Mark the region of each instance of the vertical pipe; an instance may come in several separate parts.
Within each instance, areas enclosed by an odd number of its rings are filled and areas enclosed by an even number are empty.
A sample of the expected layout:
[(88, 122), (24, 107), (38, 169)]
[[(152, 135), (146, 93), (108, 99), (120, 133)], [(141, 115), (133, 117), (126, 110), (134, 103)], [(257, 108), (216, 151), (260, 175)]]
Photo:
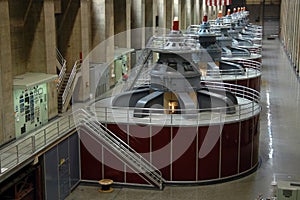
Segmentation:
[(150, 147), (148, 148), (150, 148), (149, 153), (150, 151), (149, 161), (152, 165), (153, 164), (152, 161), (152, 134), (153, 136), (152, 131), (152, 126), (151, 123), (149, 129), (150, 145), (149, 143)]
[(224, 127), (224, 123), (223, 126), (221, 129), (222, 120), (223, 116), (222, 117), (222, 112), (220, 112), (220, 116), (219, 135), (220, 135), (219, 140), (220, 144), (219, 145), (219, 177), (220, 179), (222, 175), (221, 171), (222, 172), (222, 128), (225, 128)]
[(174, 180), (173, 179), (173, 173), (172, 175), (173, 169), (172, 171), (173, 163), (173, 127), (171, 124), (170, 129), (170, 145), (171, 143), (170, 148), (170, 181)]
[(253, 161), (254, 147), (254, 120), (252, 117), (251, 122), (252, 129), (251, 129), (252, 131), (251, 136), (252, 134), (251, 145), (251, 168), (253, 165)]
[(195, 180), (198, 181), (198, 174), (199, 160), (198, 161), (199, 153), (199, 146), (198, 142), (199, 138), (199, 127), (198, 122), (197, 120), (196, 137), (196, 159), (195, 157), (196, 161), (196, 173), (195, 173), (196, 175)]
[(238, 138), (238, 155), (237, 170), (238, 175), (240, 172), (240, 159), (241, 151), (240, 153), (241, 149), (241, 121), (239, 121), (239, 130), (238, 135), (239, 133)]

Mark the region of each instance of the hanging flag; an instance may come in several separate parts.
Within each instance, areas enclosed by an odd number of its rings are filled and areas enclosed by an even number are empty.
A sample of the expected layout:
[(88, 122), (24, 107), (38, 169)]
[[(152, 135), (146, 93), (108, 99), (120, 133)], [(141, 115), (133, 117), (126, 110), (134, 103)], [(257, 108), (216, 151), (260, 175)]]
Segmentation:
[(209, 6), (227, 6), (231, 4), (232, 4), (232, 0), (206, 0), (206, 5)]

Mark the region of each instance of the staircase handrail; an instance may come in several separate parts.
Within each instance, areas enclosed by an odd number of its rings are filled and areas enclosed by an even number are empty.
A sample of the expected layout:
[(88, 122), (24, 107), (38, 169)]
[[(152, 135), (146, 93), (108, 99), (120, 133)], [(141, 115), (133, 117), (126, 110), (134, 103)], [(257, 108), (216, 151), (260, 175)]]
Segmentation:
[(81, 66), (81, 60), (77, 60), (73, 66), (71, 73), (66, 86), (62, 95), (62, 105), (64, 105), (68, 96), (70, 93), (72, 87), (71, 87), (73, 83), (77, 73)]
[[(135, 161), (141, 165), (145, 168), (145, 171), (142, 171), (145, 175), (161, 189), (162, 189), (163, 180), (162, 175), (159, 169), (158, 169), (154, 166), (140, 154), (137, 152), (126, 143), (118, 137), (111, 131), (101, 123), (93, 116), (83, 109), (81, 109), (74, 112), (75, 116), (76, 116), (75, 120), (79, 120), (80, 121), (80, 125), (86, 125), (88, 129), (94, 133), (95, 135), (100, 136), (106, 142), (113, 147), (121, 150), (120, 154), (121, 153), (125, 159), (124, 154), (125, 153), (129, 156)], [(127, 159), (126, 158), (127, 161), (132, 162), (131, 160)], [(138, 170), (140, 166), (137, 166)]]
[(59, 90), (62, 84), (66, 71), (66, 61), (58, 49), (56, 47), (56, 56), (58, 61), (61, 65), (62, 66), (59, 74), (58, 77), (57, 86), (56, 84), (57, 90)]
[(63, 66), (64, 62), (66, 62), (65, 58), (63, 56), (59, 50), (60, 49), (56, 48), (56, 55), (57, 59), (62, 66)]

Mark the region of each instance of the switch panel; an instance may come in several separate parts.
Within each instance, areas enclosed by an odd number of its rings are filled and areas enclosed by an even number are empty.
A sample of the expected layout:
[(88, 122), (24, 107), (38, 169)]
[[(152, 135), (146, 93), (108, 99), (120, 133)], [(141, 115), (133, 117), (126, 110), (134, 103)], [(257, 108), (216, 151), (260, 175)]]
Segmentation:
[(39, 127), (48, 122), (47, 98), (47, 84), (45, 83), (43, 84), (37, 85), (30, 88), (24, 89), (14, 89), (14, 104), (15, 120), (16, 136), (17, 138)]

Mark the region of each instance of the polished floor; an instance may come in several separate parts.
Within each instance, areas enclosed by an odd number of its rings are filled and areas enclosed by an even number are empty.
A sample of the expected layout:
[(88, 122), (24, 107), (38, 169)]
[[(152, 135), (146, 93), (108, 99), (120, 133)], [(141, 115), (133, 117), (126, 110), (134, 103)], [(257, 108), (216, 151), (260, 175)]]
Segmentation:
[(163, 191), (142, 189), (122, 188), (115, 187), (113, 193), (102, 193), (98, 192), (98, 187), (80, 185), (69, 195), (68, 200), (86, 199), (135, 200), (148, 200), (152, 199), (159, 200), (176, 200), (187, 199), (192, 200), (196, 199), (207, 200), (252, 200), (257, 199), (259, 195), (266, 197), (273, 197), (276, 186), (272, 186), (279, 180), (300, 180), (300, 153), (299, 149), (300, 145), (300, 83), (278, 39), (274, 40), (263, 40), (263, 64), (261, 96), (262, 96), (262, 101), (261, 123), (260, 128), (261, 132), (260, 139), (260, 166), (256, 172), (246, 177), (234, 181), (212, 185), (202, 186), (166, 186)]

